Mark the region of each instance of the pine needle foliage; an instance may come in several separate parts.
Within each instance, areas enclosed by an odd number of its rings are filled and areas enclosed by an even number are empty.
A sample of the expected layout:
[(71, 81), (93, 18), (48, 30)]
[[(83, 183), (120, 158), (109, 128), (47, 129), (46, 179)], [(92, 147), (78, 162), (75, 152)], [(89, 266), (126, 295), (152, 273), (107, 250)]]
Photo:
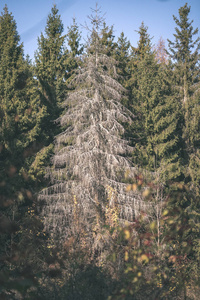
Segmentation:
[(177, 26), (175, 29), (176, 33), (174, 34), (175, 40), (174, 42), (168, 40), (169, 44), (169, 56), (172, 60), (174, 69), (174, 75), (176, 79), (176, 87), (178, 90), (180, 96), (180, 100), (184, 106), (189, 104), (186, 104), (190, 101), (189, 98), (194, 91), (194, 85), (199, 80), (198, 72), (199, 74), (198, 65), (199, 55), (198, 53), (200, 45), (199, 43), (200, 39), (199, 37), (194, 40), (194, 36), (198, 33), (198, 28), (194, 29), (192, 25), (193, 21), (189, 21), (189, 15), (191, 7), (187, 3), (179, 9), (179, 18), (172, 16)]
[(28, 179), (28, 175), (24, 175), (27, 171), (31, 155), (34, 153), (34, 146), (41, 132), (41, 121), (45, 114), (45, 108), (41, 105), (40, 100), (35, 93), (29, 61), (23, 58), (23, 46), (20, 42), (19, 36), (17, 32), (16, 23), (11, 13), (10, 14), (6, 5), (0, 19), (0, 39), (1, 43), (0, 50), (0, 95), (1, 99), (0, 108), (0, 139), (1, 177), (1, 181), (7, 183), (0, 186), (2, 190), (1, 195), (6, 195), (6, 197), (17, 198), (16, 194), (21, 193), (20, 189), (26, 185)]
[(151, 39), (148, 33), (148, 28), (142, 23), (139, 29), (139, 38), (138, 47), (133, 50), (132, 57), (130, 63), (131, 73), (131, 77), (129, 81), (129, 85), (131, 90), (130, 105), (137, 118), (132, 129), (134, 134), (132, 136), (135, 140), (135, 148), (133, 154), (134, 162), (154, 172), (159, 172), (163, 181), (180, 178), (181, 174), (181, 144), (179, 123), (181, 119), (179, 105), (176, 99), (176, 96), (172, 89), (169, 74), (170, 72), (166, 65), (159, 64), (151, 44)]
[(169, 56), (172, 61), (173, 74), (174, 88), (181, 106), (182, 112), (182, 137), (185, 143), (184, 155), (185, 165), (185, 176), (187, 180), (191, 180), (195, 186), (199, 186), (200, 179), (198, 174), (199, 162), (199, 150), (200, 141), (199, 132), (200, 124), (199, 113), (200, 109), (199, 94), (200, 81), (199, 80), (199, 60), (200, 38), (195, 36), (198, 34), (198, 28), (194, 29), (192, 25), (193, 20), (190, 21), (189, 16), (191, 8), (187, 3), (179, 9), (179, 17), (173, 16), (175, 22), (177, 26), (174, 33), (175, 41), (173, 42), (169, 40)]
[(35, 74), (37, 79), (38, 85), (38, 89), (40, 93), (40, 97), (43, 104), (46, 107), (48, 114), (46, 117), (45, 132), (46, 130), (46, 142), (47, 146), (50, 142), (52, 142), (58, 128), (54, 122), (54, 120), (58, 118), (62, 110), (61, 105), (63, 101), (66, 90), (65, 78), (67, 67), (66, 61), (68, 52), (65, 47), (66, 35), (63, 35), (64, 28), (57, 8), (55, 4), (51, 10), (51, 12), (48, 17), (45, 29), (45, 34), (41, 33), (41, 35), (38, 39), (38, 49), (35, 54)]
[(81, 63), (80, 59), (79, 58), (80, 56), (83, 52), (84, 48), (82, 44), (81, 43), (81, 33), (79, 30), (79, 28), (75, 18), (73, 18), (73, 22), (71, 26), (68, 27), (67, 37), (66, 38), (68, 43), (69, 49), (69, 51), (67, 59), (67, 72), (66, 76), (67, 82), (68, 84), (73, 77), (74, 75), (74, 72), (78, 67)]

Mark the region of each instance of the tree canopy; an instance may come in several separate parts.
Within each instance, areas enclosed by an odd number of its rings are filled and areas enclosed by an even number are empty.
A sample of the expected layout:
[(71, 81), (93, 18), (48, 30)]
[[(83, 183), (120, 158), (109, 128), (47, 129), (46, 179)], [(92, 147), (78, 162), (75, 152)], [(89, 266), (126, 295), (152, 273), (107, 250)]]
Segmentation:
[(14, 17), (6, 5), (0, 17), (0, 299), (53, 299), (113, 300), (180, 299), (196, 300), (200, 298), (199, 280), (200, 252), (199, 230), (200, 226), (200, 149), (200, 128), (199, 55), (200, 41), (189, 15), (191, 8), (187, 3), (179, 9), (179, 16), (173, 16), (175, 26), (174, 41), (168, 40), (168, 47), (162, 37), (154, 47), (147, 25), (143, 21), (138, 30), (138, 43), (134, 48), (123, 30), (117, 38), (114, 27), (108, 25), (97, 4), (89, 16), (89, 24), (85, 23), (88, 34), (87, 40), (83, 42), (78, 19), (73, 18), (66, 32), (57, 6), (53, 5), (47, 18), (44, 30), (38, 38), (38, 46), (33, 63), (25, 57)]

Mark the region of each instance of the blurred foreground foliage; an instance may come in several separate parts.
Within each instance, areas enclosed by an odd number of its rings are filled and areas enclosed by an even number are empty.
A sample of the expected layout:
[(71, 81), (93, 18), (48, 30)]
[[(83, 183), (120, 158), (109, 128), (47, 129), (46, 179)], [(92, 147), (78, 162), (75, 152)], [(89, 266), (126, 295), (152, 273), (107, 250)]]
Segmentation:
[[(123, 249), (124, 253), (124, 263), (123, 274), (120, 278), (120, 283), (115, 293), (108, 299), (198, 299), (200, 294), (199, 285), (200, 274), (199, 247), (199, 208), (196, 203), (200, 202), (186, 184), (174, 183), (164, 190), (163, 202), (157, 202), (154, 213), (149, 217), (147, 212), (142, 212), (135, 218), (134, 222), (119, 230), (118, 240), (116, 245), (124, 245)], [(147, 201), (156, 201), (156, 196), (163, 190), (158, 186), (151, 183), (145, 190), (141, 181), (129, 186), (126, 189), (140, 189)]]
[[(105, 225), (100, 227), (97, 221), (94, 225), (93, 240), (78, 222), (79, 217), (76, 213), (75, 220), (74, 234), (58, 246), (50, 236), (43, 231), (43, 226), (35, 208), (36, 203), (33, 198), (31, 205), (22, 208), (26, 211), (19, 223), (20, 209), (16, 215), (14, 221), (1, 215), (0, 223), (1, 243), (1, 248), (0, 265), (1, 299), (111, 299), (198, 299), (200, 294), (199, 285), (199, 260), (200, 256), (199, 249), (199, 207), (197, 207), (198, 199), (187, 185), (179, 183), (174, 183), (164, 188), (155, 183), (146, 181), (140, 174), (133, 184), (127, 185), (127, 190), (137, 190), (146, 201), (154, 204), (154, 210), (150, 213), (142, 211), (135, 216), (133, 221), (121, 226), (116, 202), (105, 210)], [(99, 243), (95, 250), (92, 244)]]

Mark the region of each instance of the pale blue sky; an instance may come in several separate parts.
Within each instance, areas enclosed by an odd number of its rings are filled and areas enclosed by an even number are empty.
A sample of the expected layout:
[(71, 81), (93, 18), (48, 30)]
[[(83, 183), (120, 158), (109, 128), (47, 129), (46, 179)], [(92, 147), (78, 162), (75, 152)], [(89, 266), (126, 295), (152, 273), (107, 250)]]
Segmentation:
[[(148, 26), (150, 36), (155, 38), (152, 40), (155, 45), (161, 36), (165, 40), (169, 39), (173, 40), (173, 36), (175, 25), (172, 15), (178, 16), (178, 9), (187, 2), (191, 6), (190, 19), (194, 21), (193, 26), (194, 28), (198, 27), (200, 31), (200, 0), (121, 0), (102, 0), (96, 1), (92, 0), (36, 0), (32, 1), (26, 0), (0, 0), (0, 11), (2, 11), (5, 4), (7, 4), (9, 10), (13, 15), (17, 23), (17, 28), (24, 46), (24, 50), (25, 54), (29, 54), (32, 59), (34, 57), (34, 53), (37, 48), (37, 38), (44, 30), (46, 23), (47, 17), (54, 3), (57, 5), (64, 25), (65, 32), (67, 32), (67, 28), (72, 22), (72, 18), (76, 17), (78, 24), (83, 24), (87, 21), (87, 17), (91, 12), (90, 7), (94, 8), (97, 2), (101, 8), (102, 12), (107, 14), (105, 16), (107, 25), (114, 25), (116, 39), (123, 30), (125, 34), (133, 46), (137, 46), (138, 34), (134, 31), (138, 29), (142, 21)], [(84, 37), (86, 34), (84, 28), (80, 28)]]

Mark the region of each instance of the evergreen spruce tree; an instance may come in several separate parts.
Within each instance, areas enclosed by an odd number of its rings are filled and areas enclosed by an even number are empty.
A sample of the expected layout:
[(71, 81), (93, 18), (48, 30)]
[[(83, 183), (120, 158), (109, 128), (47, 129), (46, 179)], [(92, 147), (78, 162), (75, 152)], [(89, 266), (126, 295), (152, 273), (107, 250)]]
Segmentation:
[(189, 108), (190, 97), (195, 91), (194, 85), (199, 81), (198, 77), (199, 72), (198, 65), (199, 57), (198, 53), (199, 47), (199, 38), (194, 40), (194, 36), (198, 33), (198, 28), (194, 30), (192, 25), (193, 21), (189, 21), (190, 8), (187, 3), (179, 9), (179, 20), (177, 17), (173, 16), (175, 22), (177, 26), (175, 29), (176, 33), (174, 34), (175, 38), (174, 42), (168, 40), (169, 44), (169, 51), (168, 53), (173, 62), (174, 72), (176, 83), (180, 97), (180, 101), (187, 111)]
[[(62, 103), (65, 97), (67, 89), (69, 90), (70, 86), (69, 84), (73, 77), (73, 72), (82, 62), (78, 59), (84, 48), (80, 44), (81, 35), (80, 35), (77, 24), (75, 19), (73, 19), (73, 24), (68, 29), (67, 35), (62, 36), (63, 30), (63, 25), (55, 5), (54, 5), (48, 18), (46, 27), (45, 29), (46, 37), (42, 34), (38, 40), (39, 48), (36, 54), (36, 63), (35, 67), (36, 79), (34, 79), (34, 83), (38, 96), (46, 109), (46, 113), (42, 120), (43, 135), (41, 136), (42, 140), (40, 144), (40, 148), (36, 156), (29, 169), (29, 173), (32, 178), (37, 184), (39, 188), (46, 185), (45, 176), (46, 172), (45, 168), (49, 163), (50, 157), (53, 153), (53, 139), (60, 129), (57, 125), (56, 120), (60, 115), (63, 109), (62, 107)], [(68, 42), (69, 50), (65, 49), (65, 38)]]
[[(1, 117), (0, 135), (1, 137), (1, 161), (2, 165), (1, 170), (1, 180), (6, 183), (1, 194), (13, 198), (17, 197), (16, 193), (20, 195), (20, 188), (23, 184), (22, 168), (25, 166), (27, 161), (30, 160), (29, 155), (33, 152), (33, 146), (41, 132), (41, 121), (45, 114), (45, 109), (40, 103), (40, 99), (38, 99), (33, 91), (32, 76), (29, 63), (23, 59), (23, 45), (19, 43), (20, 38), (17, 32), (16, 25), (12, 15), (8, 11), (6, 6), (0, 20), (1, 29), (0, 32), (1, 47), (0, 45), (0, 59), (1, 63), (0, 68), (0, 91), (1, 101), (0, 105)], [(30, 151), (27, 150), (31, 147)]]
[(126, 38), (123, 31), (118, 38), (115, 53), (115, 58), (117, 62), (117, 69), (118, 73), (121, 77), (119, 80), (121, 84), (125, 87), (127, 87), (127, 84), (130, 77), (129, 63), (130, 57), (130, 43), (127, 39), (127, 36)]
[(128, 85), (131, 90), (131, 99), (132, 103), (130, 103), (130, 106), (132, 106), (132, 110), (138, 115), (141, 113), (140, 109), (139, 96), (140, 90), (139, 92), (140, 77), (143, 77), (140, 73), (144, 71), (141, 65), (141, 68), (140, 65), (145, 63), (147, 64), (154, 60), (154, 55), (152, 50), (151, 39), (148, 33), (148, 27), (145, 26), (143, 22), (142, 23), (138, 32), (139, 36), (138, 47), (136, 48), (132, 47), (132, 51), (130, 60), (129, 64), (129, 68), (131, 73), (131, 77), (129, 81)]
[(115, 36), (114, 35), (114, 31), (113, 26), (110, 27), (106, 25), (106, 23), (104, 20), (103, 25), (101, 31), (101, 39), (102, 49), (103, 53), (107, 55), (108, 56), (114, 56), (115, 52), (116, 44), (114, 41)]
[(193, 105), (193, 106), (191, 110), (190, 119), (189, 129), (190, 139), (190, 145), (189, 143), (190, 149), (189, 172), (191, 179), (197, 194), (198, 196), (200, 193), (200, 142), (200, 94), (197, 90), (192, 99)]
[[(126, 89), (123, 98), (122, 96), (122, 101), (123, 105), (129, 109), (131, 109), (129, 98), (131, 98), (130, 95), (130, 90), (129, 81), (131, 73), (130, 70), (130, 50), (131, 46), (130, 43), (125, 36), (123, 32), (122, 32), (118, 38), (116, 45), (114, 58), (116, 59), (116, 68), (118, 76), (118, 80), (121, 85)], [(132, 131), (131, 124), (126, 124), (124, 123), (126, 138), (131, 144), (132, 138)]]
[(156, 59), (154, 51), (152, 50), (151, 39), (147, 31), (147, 27), (142, 24), (138, 32), (140, 36), (137, 49), (133, 49), (132, 67), (133, 69), (132, 77), (129, 82), (132, 87), (132, 109), (137, 117), (137, 121), (134, 130), (134, 137), (136, 141), (134, 156), (135, 162), (142, 166), (146, 166), (152, 171), (157, 171), (162, 174), (162, 180), (166, 180), (180, 178), (181, 174), (180, 164), (181, 142), (179, 135), (179, 123), (180, 117), (178, 104), (172, 91), (167, 72), (167, 68), (159, 64)]
[(33, 80), (37, 95), (46, 111), (41, 124), (43, 131), (41, 144), (38, 150), (39, 150), (29, 170), (29, 173), (33, 180), (37, 182), (40, 186), (45, 184), (45, 168), (49, 161), (50, 157), (53, 152), (53, 142), (55, 135), (59, 132), (60, 128), (56, 125), (56, 120), (60, 115), (62, 111), (62, 104), (64, 100), (67, 88), (66, 81), (68, 77), (67, 67), (68, 61), (68, 51), (65, 46), (66, 35), (62, 35), (64, 30), (62, 21), (55, 4), (51, 9), (51, 13), (48, 15), (47, 22), (45, 29), (45, 34), (41, 33), (41, 35), (38, 39), (38, 49), (35, 54), (34, 76)]
[[(194, 29), (192, 25), (193, 21), (188, 20), (191, 7), (186, 4), (179, 9), (179, 18), (173, 16), (176, 25), (174, 37), (175, 37), (175, 41), (173, 42), (169, 40), (169, 55), (172, 61), (171, 62), (173, 73), (173, 86), (177, 96), (176, 97), (179, 102), (182, 116), (182, 121), (180, 125), (182, 128), (182, 138), (184, 142), (183, 162), (185, 182), (189, 185), (189, 189), (191, 192), (190, 198), (181, 202), (177, 201), (176, 205), (181, 206), (181, 214), (183, 215), (188, 213), (190, 224), (193, 224), (193, 232), (197, 231), (198, 233), (200, 226), (200, 214), (199, 197), (200, 191), (199, 187), (200, 181), (200, 154), (199, 150), (200, 142), (200, 96), (199, 91), (200, 83), (199, 58), (200, 38), (196, 36), (198, 32), (198, 28)], [(193, 265), (198, 268), (199, 260), (199, 238), (197, 237), (193, 242), (191, 248), (196, 254), (196, 258), (194, 254), (192, 261)]]
[[(138, 145), (146, 145), (146, 138), (144, 127), (144, 105), (145, 99), (148, 95), (148, 88), (150, 91), (151, 86), (149, 81), (146, 76), (149, 76), (150, 80), (153, 80), (152, 75), (149, 71), (147, 74), (147, 67), (149, 70), (149, 66), (154, 60), (153, 54), (152, 52), (151, 39), (148, 33), (148, 28), (142, 23), (138, 32), (139, 36), (138, 47), (136, 48), (131, 46), (131, 51), (130, 60), (128, 66), (130, 73), (130, 78), (127, 84), (128, 85), (129, 95), (128, 107), (129, 107), (136, 117), (133, 126), (130, 130), (129, 134), (132, 141), (132, 145), (136, 147), (136, 154), (134, 154), (134, 163), (141, 165), (145, 164), (140, 154), (144, 153), (140, 149), (137, 154)], [(146, 97), (143, 90), (142, 93), (143, 85), (146, 90)]]
[[(17, 290), (23, 295), (29, 287), (34, 285), (34, 271), (37, 267), (38, 249), (40, 247), (32, 242), (37, 240), (35, 233), (38, 229), (35, 217), (29, 217), (28, 212), (28, 207), (33, 210), (34, 192), (31, 179), (28, 173), (30, 165), (34, 158), (42, 129), (42, 120), (46, 114), (46, 110), (41, 104), (33, 83), (31, 67), (29, 61), (24, 59), (23, 46), (20, 42), (20, 38), (17, 31), (16, 23), (12, 15), (6, 5), (0, 17), (0, 121), (0, 234), (0, 269), (1, 283), (0, 298), (9, 297), (13, 298), (13, 291)], [(31, 270), (24, 272), (28, 265), (31, 265)], [(27, 277), (29, 281), (25, 288), (23, 281), (27, 281)], [(37, 219), (37, 224), (41, 223)], [(20, 276), (23, 273), (25, 277)]]
[(64, 30), (63, 26), (58, 10), (55, 5), (51, 8), (51, 12), (48, 17), (47, 22), (45, 29), (45, 36), (42, 32), (40, 38), (38, 38), (38, 49), (35, 55), (35, 72), (38, 83), (38, 87), (40, 92), (41, 100), (47, 109), (48, 115), (45, 121), (44, 131), (46, 131), (47, 139), (46, 143), (47, 145), (52, 142), (58, 128), (54, 121), (58, 118), (62, 110), (61, 105), (64, 99), (66, 91), (65, 77), (67, 76), (67, 58), (68, 52), (65, 48), (65, 43), (66, 35), (62, 35)]
[[(176, 33), (174, 34), (175, 40), (174, 42), (169, 40), (169, 55), (172, 60), (174, 88), (176, 89), (179, 102), (181, 103), (183, 119), (183, 136), (186, 145), (184, 157), (185, 161), (186, 171), (185, 175), (187, 178), (190, 173), (193, 179), (194, 177), (194, 172), (196, 172), (198, 163), (198, 149), (200, 141), (198, 127), (199, 129), (199, 104), (198, 91), (200, 83), (199, 80), (199, 55), (200, 39), (194, 37), (198, 32), (198, 28), (194, 29), (192, 25), (193, 21), (189, 20), (190, 7), (187, 3), (179, 9), (179, 18), (173, 16), (175, 22), (177, 26), (175, 29)], [(189, 173), (187, 167), (190, 164)], [(193, 173), (193, 166), (195, 170)]]
[(66, 77), (68, 80), (69, 83), (71, 76), (73, 76), (73, 72), (77, 69), (81, 62), (78, 60), (79, 56), (83, 53), (84, 46), (80, 43), (81, 39), (81, 33), (79, 32), (79, 28), (78, 26), (75, 18), (73, 18), (73, 22), (71, 26), (69, 28), (68, 26), (67, 40), (69, 48), (69, 53), (67, 61), (67, 72)]

